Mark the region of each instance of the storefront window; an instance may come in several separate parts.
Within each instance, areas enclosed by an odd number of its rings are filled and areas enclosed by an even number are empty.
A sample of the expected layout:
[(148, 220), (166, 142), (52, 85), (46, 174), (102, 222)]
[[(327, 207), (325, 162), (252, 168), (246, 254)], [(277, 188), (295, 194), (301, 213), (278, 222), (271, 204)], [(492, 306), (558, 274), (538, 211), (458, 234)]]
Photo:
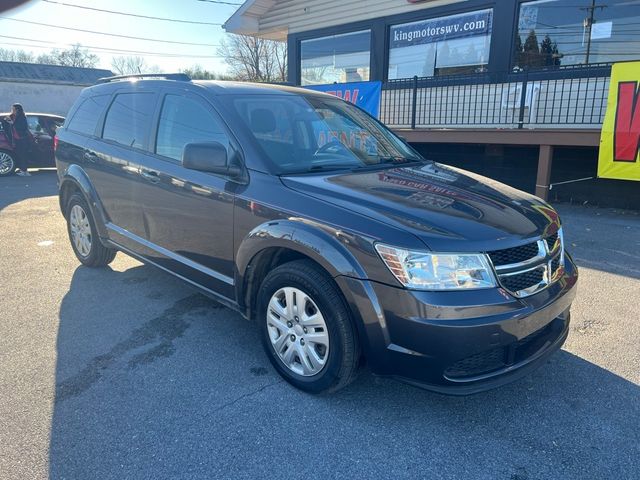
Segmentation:
[(371, 34), (370, 30), (362, 31), (307, 40), (301, 42), (301, 85), (340, 83), (355, 81), (368, 81), (370, 74), (370, 54)]
[(518, 28), (514, 50), (514, 69), (529, 69), (549, 66), (605, 63), (636, 59), (640, 59), (640, 2), (627, 0), (610, 0), (594, 2), (583, 0), (540, 0), (520, 4)]
[(489, 60), (492, 25), (492, 10), (488, 9), (392, 26), (390, 30), (390, 45), (388, 79), (471, 73), (485, 71)]

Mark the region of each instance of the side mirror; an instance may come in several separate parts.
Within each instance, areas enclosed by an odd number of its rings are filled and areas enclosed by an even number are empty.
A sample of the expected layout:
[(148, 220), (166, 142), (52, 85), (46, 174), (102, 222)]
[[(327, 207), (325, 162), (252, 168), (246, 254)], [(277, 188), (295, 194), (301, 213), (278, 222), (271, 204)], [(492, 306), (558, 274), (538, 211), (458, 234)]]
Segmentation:
[(236, 178), (242, 175), (242, 170), (238, 165), (229, 165), (227, 154), (227, 150), (223, 145), (218, 142), (200, 142), (198, 143), (190, 143), (185, 145), (182, 158), (182, 164), (184, 168), (217, 174), (232, 178)]

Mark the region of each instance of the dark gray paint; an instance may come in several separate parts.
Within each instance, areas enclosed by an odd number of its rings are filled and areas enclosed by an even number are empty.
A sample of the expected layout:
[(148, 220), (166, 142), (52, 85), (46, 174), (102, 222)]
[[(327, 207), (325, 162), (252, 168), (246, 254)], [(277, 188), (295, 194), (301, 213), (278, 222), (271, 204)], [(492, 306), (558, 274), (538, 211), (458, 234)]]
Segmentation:
[[(77, 187), (87, 198), (99, 223), (103, 241), (179, 276), (250, 318), (254, 313), (245, 293), (255, 258), (267, 249), (282, 248), (314, 260), (336, 280), (353, 315), (364, 351), (374, 372), (403, 377), (441, 391), (468, 393), (514, 379), (532, 369), (562, 345), (568, 328), (570, 303), (575, 295), (577, 271), (570, 259), (563, 278), (539, 294), (518, 300), (501, 288), (463, 292), (420, 292), (402, 289), (373, 249), (377, 241), (408, 249), (464, 252), (487, 251), (520, 245), (542, 236), (556, 225), (539, 209), (552, 208), (536, 197), (446, 166), (426, 162), (420, 166), (387, 168), (374, 171), (280, 177), (275, 175), (242, 122), (227, 105), (235, 95), (320, 95), (295, 88), (218, 82), (190, 82), (143, 80), (132, 84), (120, 81), (87, 89), (82, 96), (129, 90), (158, 91), (158, 106), (164, 94), (196, 95), (223, 119), (245, 172), (243, 181), (183, 168), (179, 163), (153, 154), (153, 126), (146, 152), (99, 140), (100, 122), (92, 139), (61, 129), (57, 159), (62, 199), (70, 187)], [(443, 367), (456, 360), (498, 345), (511, 345), (556, 318), (559, 336), (536, 355), (499, 376), (461, 386), (442, 377)], [(154, 116), (154, 126), (159, 114), (159, 106)]]

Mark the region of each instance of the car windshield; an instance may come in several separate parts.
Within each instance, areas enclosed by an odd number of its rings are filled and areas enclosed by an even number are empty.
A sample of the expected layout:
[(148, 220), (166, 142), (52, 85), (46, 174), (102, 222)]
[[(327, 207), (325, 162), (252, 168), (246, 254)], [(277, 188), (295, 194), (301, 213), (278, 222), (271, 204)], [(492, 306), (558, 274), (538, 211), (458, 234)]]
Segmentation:
[(251, 95), (233, 99), (233, 105), (267, 156), (275, 166), (278, 174), (292, 174), (334, 170), (371, 168), (423, 161), (422, 157), (385, 127), (362, 110), (347, 102), (334, 98), (317, 95)]

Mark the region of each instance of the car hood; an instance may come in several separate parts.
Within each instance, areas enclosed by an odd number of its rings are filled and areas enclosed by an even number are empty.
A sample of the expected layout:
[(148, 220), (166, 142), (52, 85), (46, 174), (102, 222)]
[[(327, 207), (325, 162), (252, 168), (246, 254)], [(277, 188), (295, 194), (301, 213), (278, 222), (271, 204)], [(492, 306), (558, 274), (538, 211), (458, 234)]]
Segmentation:
[(559, 219), (555, 210), (538, 198), (482, 176), (451, 167), (435, 163), (429, 163), (418, 166), (317, 175), (301, 175), (282, 177), (283, 183), (289, 188), (411, 233), (423, 241), (427, 247), (435, 251), (459, 252), (484, 251), (506, 248), (520, 244), (527, 240), (556, 232), (559, 226)]

